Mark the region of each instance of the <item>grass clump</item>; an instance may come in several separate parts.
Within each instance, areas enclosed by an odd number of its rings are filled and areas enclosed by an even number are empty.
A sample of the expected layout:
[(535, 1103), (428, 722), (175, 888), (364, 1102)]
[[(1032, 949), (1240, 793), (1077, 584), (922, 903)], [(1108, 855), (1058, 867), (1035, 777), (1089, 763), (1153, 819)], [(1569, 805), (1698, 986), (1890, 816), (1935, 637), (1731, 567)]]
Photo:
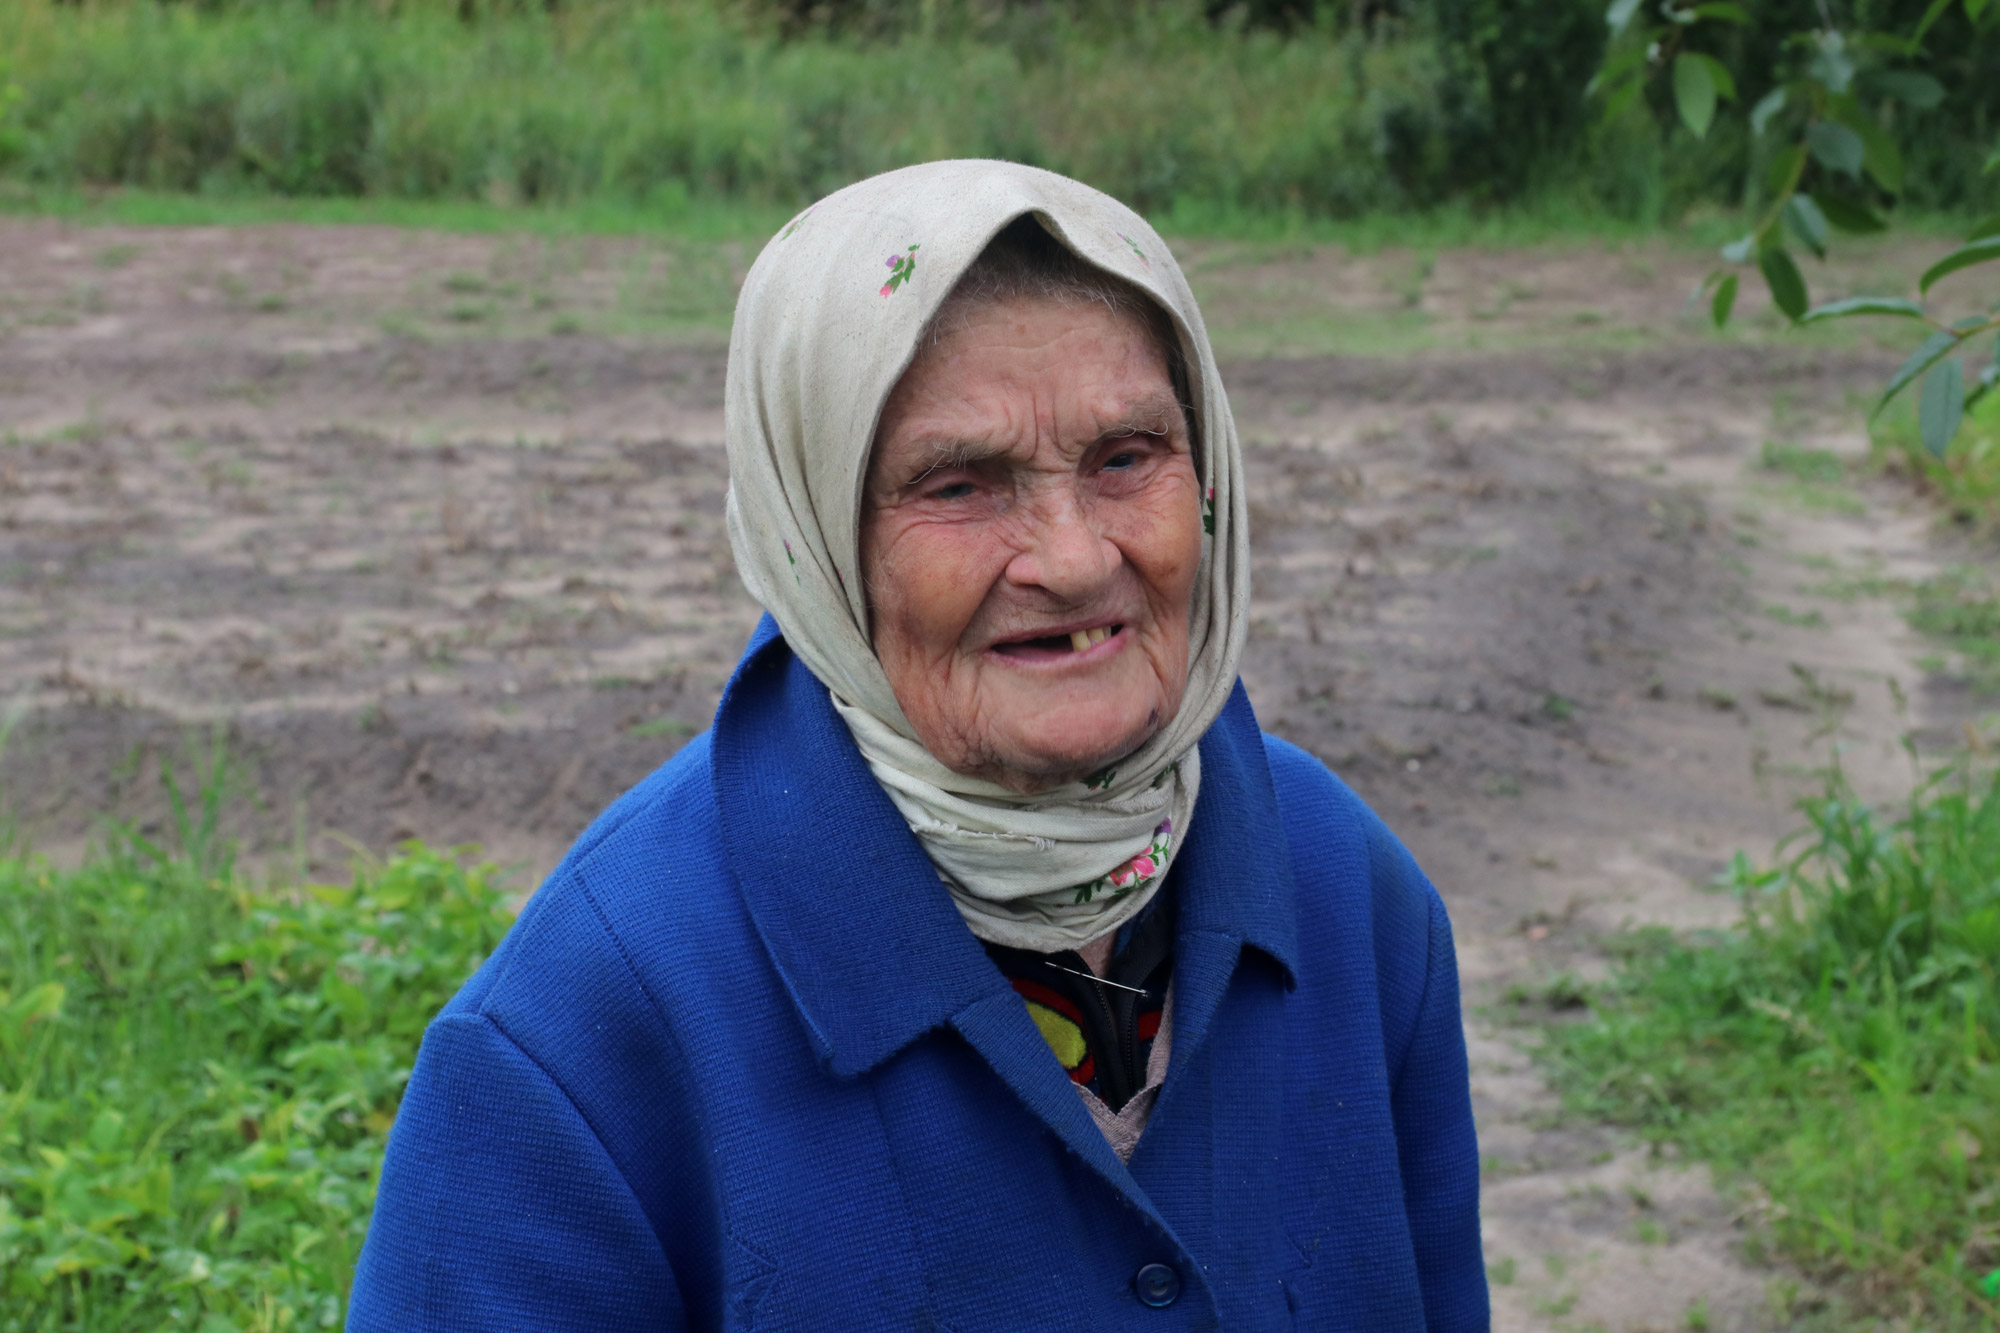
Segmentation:
[(1838, 483), (1845, 479), (1845, 467), (1838, 455), (1828, 450), (1811, 448), (1788, 442), (1766, 441), (1760, 451), (1760, 465), (1766, 470), (1785, 474), (1801, 482), (1814, 483)]
[[(1958, 522), (1988, 534), (2000, 532), (2000, 393), (1988, 393), (1966, 414), (1956, 439), (1942, 459), (1932, 454), (1922, 443), (1915, 406), (1906, 404), (1882, 415), (1875, 424), (1873, 435), (1876, 458), (1892, 469), (1909, 473)], [(1996, 362), (2000, 362), (2000, 348), (1996, 348)]]
[(1862, 804), (1837, 770), (1820, 796), (1802, 805), (1808, 823), (1782, 865), (1759, 871), (1740, 855), (1728, 878), (1745, 902), (1738, 929), (1684, 941), (1660, 929), (1633, 934), (1587, 1021), (1554, 1027), (1543, 1050), (1570, 1107), (1626, 1124), (1713, 1162), (1767, 1200), (1771, 1233), (1784, 1252), (1821, 1276), (1843, 1277), (1863, 1302), (1914, 1314), (1925, 1329), (1990, 1328), (2000, 1315), (2000, 780), (1959, 767), (1933, 776), (1893, 818)]
[(170, 856), (129, 835), (74, 872), (20, 857), (0, 860), (0, 1331), (186, 1329), (209, 1332), (338, 1327), (373, 1199), (381, 1152), (425, 1024), (499, 940), (509, 919), (491, 869), (413, 844), (388, 863), (359, 868), (350, 884), (258, 891), (197, 839), (194, 851)]

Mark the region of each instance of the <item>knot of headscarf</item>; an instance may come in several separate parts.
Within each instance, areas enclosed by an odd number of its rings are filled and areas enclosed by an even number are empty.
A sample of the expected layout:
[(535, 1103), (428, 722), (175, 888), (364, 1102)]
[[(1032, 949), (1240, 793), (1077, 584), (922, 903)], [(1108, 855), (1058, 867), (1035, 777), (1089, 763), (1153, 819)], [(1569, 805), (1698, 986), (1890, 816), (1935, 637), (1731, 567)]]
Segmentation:
[[(800, 213), (769, 242), (748, 274), (738, 303), (729, 356), (724, 418), (731, 475), (727, 519), (735, 560), (747, 589), (773, 615), (789, 646), (827, 688), (866, 762), (925, 850), (975, 936), (1044, 953), (1081, 946), (1131, 919), (1157, 891), (1194, 818), (1200, 778), (1198, 741), (1229, 700), (1245, 636), (1249, 561), (1239, 445), (1214, 357), (1193, 295), (1168, 248), (1142, 218), (1103, 193), (1047, 171), (992, 161), (948, 161), (906, 168), (848, 186)], [(1027, 214), (1082, 259), (1140, 289), (1171, 316), (1187, 366), (1205, 537), (1190, 619), (1189, 675), (1180, 711), (1140, 748), (1082, 781), (1029, 797), (949, 770), (918, 741), (873, 650), (858, 551), (863, 487), (879, 414), (953, 285), (1000, 230)]]

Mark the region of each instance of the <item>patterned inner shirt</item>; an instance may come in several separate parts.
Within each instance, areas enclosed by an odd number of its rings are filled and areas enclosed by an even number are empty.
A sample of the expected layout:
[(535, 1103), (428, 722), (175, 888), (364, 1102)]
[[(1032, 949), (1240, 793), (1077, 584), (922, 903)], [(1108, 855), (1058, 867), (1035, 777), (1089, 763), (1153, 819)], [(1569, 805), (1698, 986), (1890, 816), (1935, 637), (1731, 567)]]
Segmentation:
[(1171, 880), (1141, 914), (1121, 928), (1104, 978), (1096, 978), (1083, 958), (1072, 950), (1047, 955), (986, 942), (985, 950), (1027, 1004), (1029, 1014), (1071, 1079), (1092, 1092), (1116, 1113), (1146, 1085), (1148, 1063), (1166, 1002), (1173, 961), (1174, 919)]

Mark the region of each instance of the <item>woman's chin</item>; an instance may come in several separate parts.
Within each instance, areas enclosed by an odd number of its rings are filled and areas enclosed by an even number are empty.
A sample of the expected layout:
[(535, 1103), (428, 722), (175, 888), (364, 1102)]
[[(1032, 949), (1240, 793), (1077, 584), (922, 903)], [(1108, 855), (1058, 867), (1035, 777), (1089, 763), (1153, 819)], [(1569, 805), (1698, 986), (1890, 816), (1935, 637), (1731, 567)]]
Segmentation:
[(1078, 726), (1064, 727), (1059, 716), (1036, 718), (1036, 725), (993, 745), (989, 751), (998, 763), (997, 781), (1013, 790), (1031, 793), (1086, 779), (1112, 766), (1145, 743), (1156, 727), (1144, 725), (1145, 718), (1137, 719), (1140, 725), (1122, 729), (1105, 728), (1103, 716), (1076, 719)]

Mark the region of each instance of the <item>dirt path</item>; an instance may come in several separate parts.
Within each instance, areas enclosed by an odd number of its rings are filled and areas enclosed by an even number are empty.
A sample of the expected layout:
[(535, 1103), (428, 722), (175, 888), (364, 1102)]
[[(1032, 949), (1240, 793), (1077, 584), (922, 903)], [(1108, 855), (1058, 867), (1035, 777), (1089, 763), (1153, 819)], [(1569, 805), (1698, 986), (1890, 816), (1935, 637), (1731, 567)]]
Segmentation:
[[(1766, 440), (1855, 452), (1863, 448), (1829, 387), (1776, 363), (1702, 367), (1699, 357), (1566, 366), (1580, 392), (1549, 394), (1532, 367), (1451, 365), (1451, 384), (1499, 371), (1476, 392), (1412, 382), (1411, 400), (1372, 406), (1347, 393), (1284, 427), (1294, 446), (1259, 450), (1266, 495), (1258, 645), (1246, 674), (1269, 727), (1305, 742), (1364, 792), (1415, 849), (1452, 904), (1469, 994), (1497, 1327), (1504, 1329), (1789, 1328), (1794, 1277), (1740, 1259), (1742, 1210), (1719, 1199), (1704, 1174), (1652, 1162), (1605, 1131), (1564, 1120), (1523, 1052), (1533, 1032), (1510, 1020), (1509, 994), (1603, 967), (1596, 941), (1626, 924), (1717, 925), (1733, 917), (1732, 900), (1703, 888), (1739, 849), (1766, 853), (1836, 742), (1861, 789), (1891, 797), (1911, 774), (1899, 739), (1950, 742), (1971, 701), (1928, 683), (1913, 661), (1922, 652), (1888, 604), (1840, 596), (1858, 576), (1919, 578), (1934, 568), (1926, 515), (1891, 486), (1813, 489), (1756, 464)], [(1329, 366), (1245, 368), (1245, 385), (1330, 375)], [(1773, 389), (1791, 402), (1773, 421)]]
[[(1925, 517), (1889, 484), (1812, 484), (1757, 464), (1765, 443), (1860, 451), (1844, 394), (1878, 374), (1883, 355), (1715, 345), (1683, 329), (1643, 340), (1635, 322), (1678, 301), (1693, 261), (1684, 255), (1443, 256), (1411, 301), (1407, 258), (1231, 257), (1220, 249), (1192, 256), (1222, 310), (1247, 291), (1289, 291), (1290, 319), (1469, 330), (1405, 356), (1238, 360), (1227, 368), (1254, 482), (1256, 601), (1246, 680), (1267, 726), (1325, 757), (1409, 840), (1451, 904), (1468, 984), (1498, 1328), (1680, 1329), (1700, 1301), (1711, 1329), (1782, 1327), (1770, 1299), (1790, 1279), (1739, 1257), (1740, 1224), (1699, 1173), (1646, 1162), (1611, 1134), (1562, 1121), (1523, 1055), (1506, 995), (1601, 963), (1595, 940), (1626, 923), (1724, 921), (1729, 901), (1701, 888), (1739, 847), (1764, 852), (1834, 737), (1863, 787), (1891, 793), (1908, 777), (1897, 737), (1948, 738), (1973, 704), (1923, 679), (1914, 645), (1887, 604), (1842, 596), (1843, 582), (1931, 569)], [(756, 611), (736, 585), (720, 521), (720, 350), (651, 257), (583, 243), (555, 259), (516, 242), (346, 230), (82, 232), (42, 223), (0, 225), (0, 697), (25, 711), (0, 764), (9, 813), (45, 848), (73, 849), (107, 808), (159, 822), (158, 762), (204, 728), (221, 727), (240, 766), (236, 829), (261, 856), (335, 869), (348, 844), (478, 841), (533, 882), (596, 810), (703, 726)], [(740, 255), (678, 260), (697, 283), (725, 283)], [(669, 312), (615, 333), (637, 290)]]

